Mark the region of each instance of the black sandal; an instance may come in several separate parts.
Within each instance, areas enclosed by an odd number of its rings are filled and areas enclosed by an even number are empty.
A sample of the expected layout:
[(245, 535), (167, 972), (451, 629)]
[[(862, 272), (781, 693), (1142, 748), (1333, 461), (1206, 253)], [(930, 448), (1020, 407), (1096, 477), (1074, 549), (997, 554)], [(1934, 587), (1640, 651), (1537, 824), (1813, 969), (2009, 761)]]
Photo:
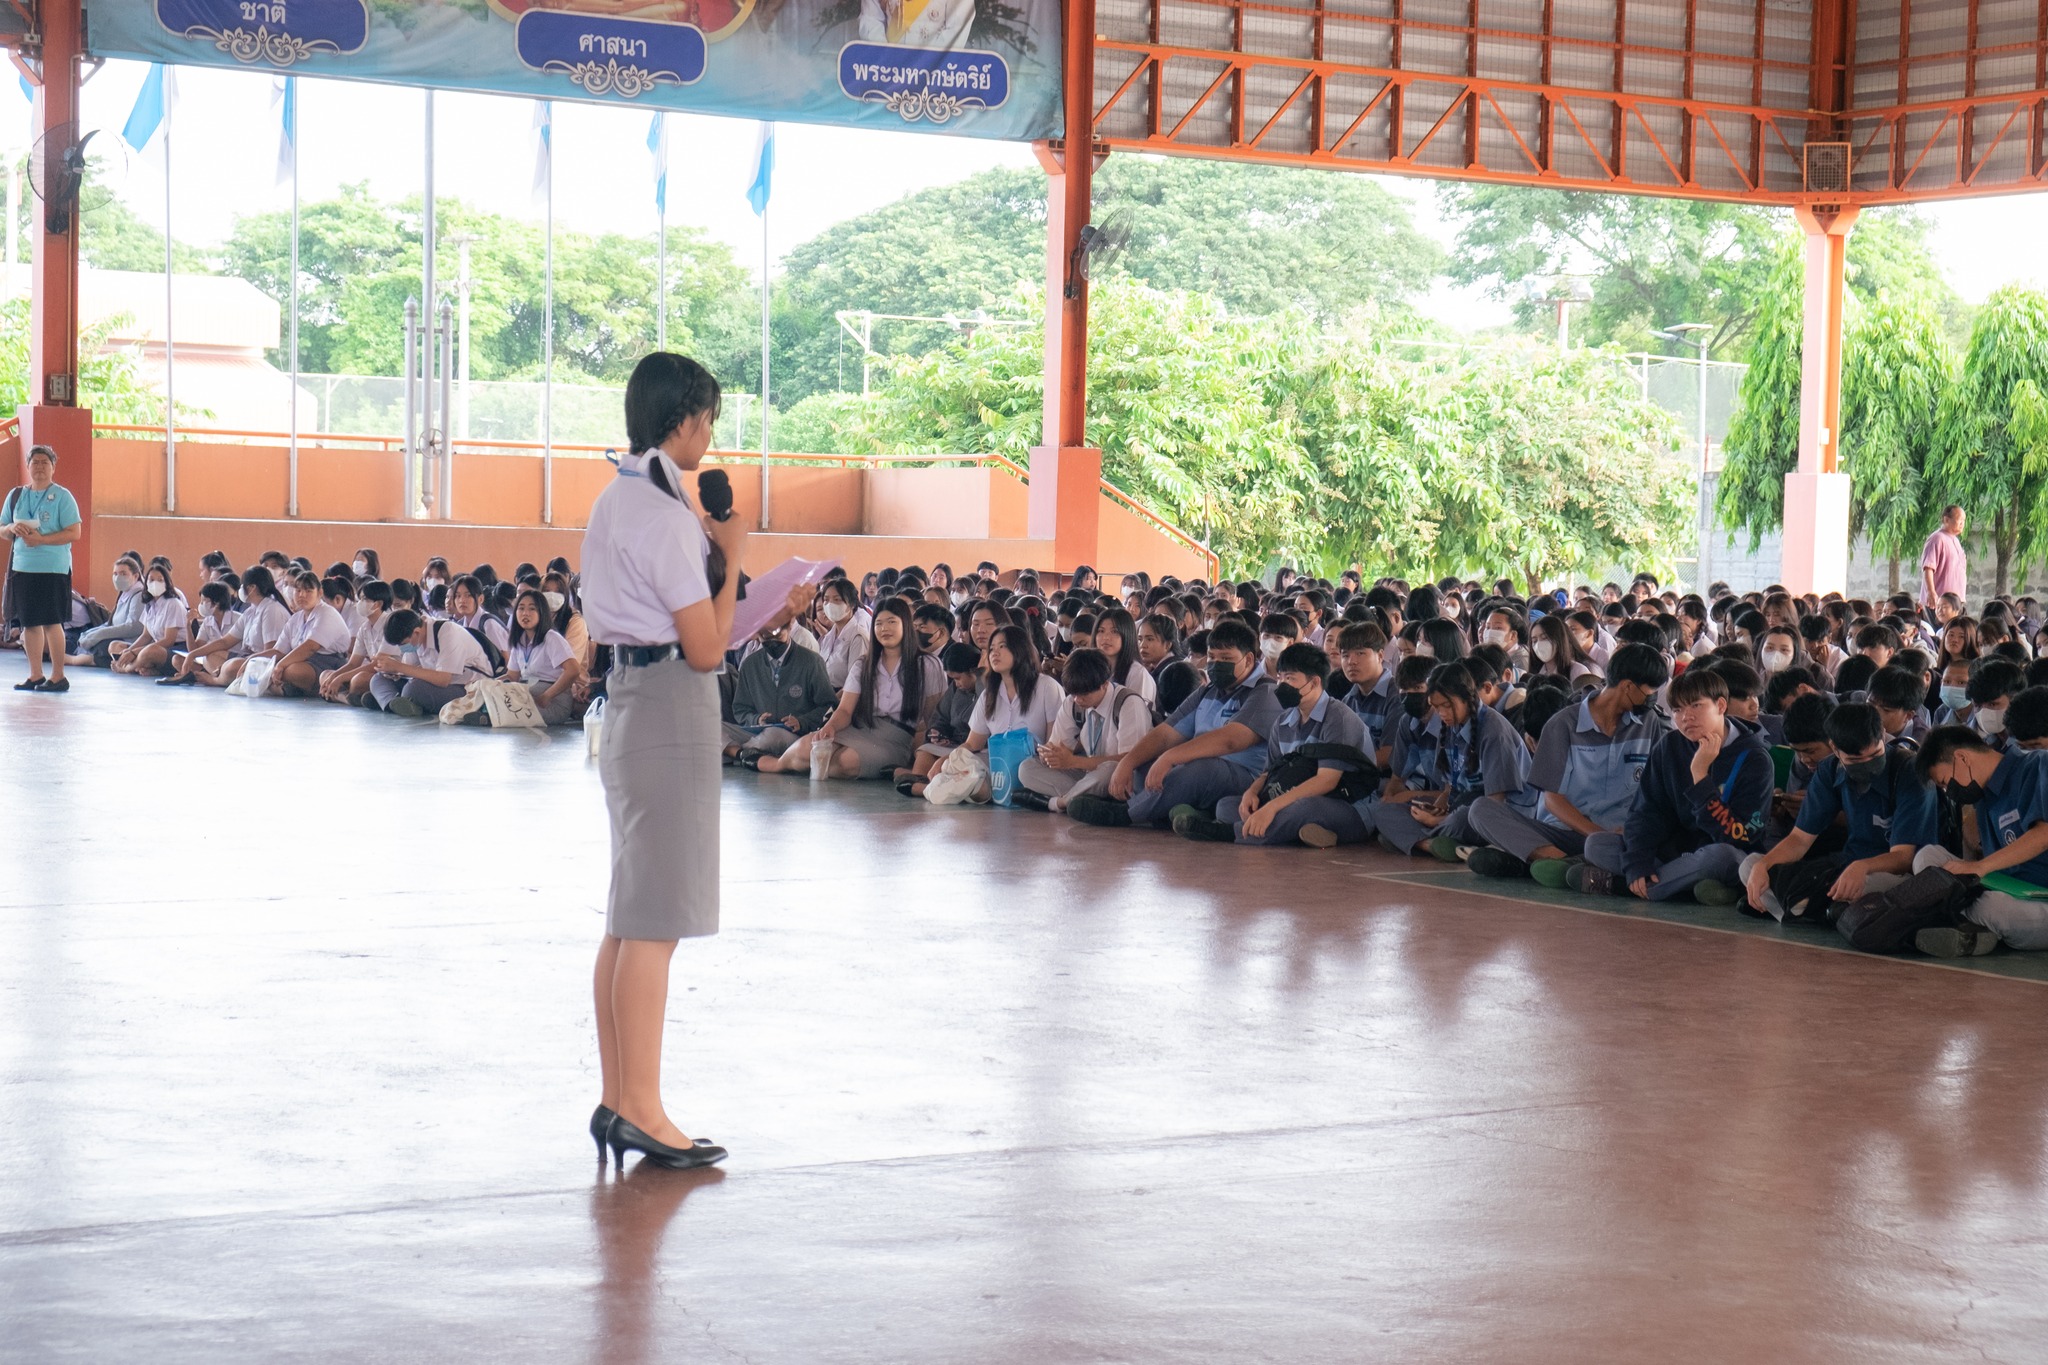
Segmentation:
[(760, 763), (765, 754), (759, 750), (744, 749), (732, 759), (732, 765), (756, 772), (760, 771)]
[(915, 777), (909, 777), (898, 780), (895, 785), (895, 789), (900, 796), (913, 799), (920, 797), (922, 793), (912, 789), (926, 780)]

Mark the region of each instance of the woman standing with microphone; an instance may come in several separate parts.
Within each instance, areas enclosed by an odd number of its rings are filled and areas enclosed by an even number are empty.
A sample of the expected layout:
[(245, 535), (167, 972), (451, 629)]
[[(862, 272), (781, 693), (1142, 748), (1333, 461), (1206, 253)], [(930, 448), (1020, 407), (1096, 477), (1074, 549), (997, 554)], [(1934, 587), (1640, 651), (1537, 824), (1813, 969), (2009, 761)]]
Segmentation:
[[(704, 367), (680, 355), (656, 351), (638, 363), (625, 392), (625, 418), (631, 452), (593, 506), (583, 548), (583, 610), (592, 639), (614, 647), (599, 759), (611, 832), (611, 869), (606, 931), (597, 956), (594, 987), (603, 1094), (589, 1126), (602, 1158), (607, 1143), (621, 1166), (627, 1149), (676, 1169), (710, 1165), (726, 1157), (725, 1149), (688, 1137), (668, 1118), (661, 1099), (661, 1053), (670, 961), (678, 939), (717, 933), (719, 908), (719, 812), (722, 733), (717, 678), (732, 628), (746, 532), (737, 518), (714, 520), (701, 516), (684, 489), (684, 472), (696, 470), (706, 452), (720, 404), (720, 386)], [(723, 555), (722, 573), (710, 564), (713, 547)]]

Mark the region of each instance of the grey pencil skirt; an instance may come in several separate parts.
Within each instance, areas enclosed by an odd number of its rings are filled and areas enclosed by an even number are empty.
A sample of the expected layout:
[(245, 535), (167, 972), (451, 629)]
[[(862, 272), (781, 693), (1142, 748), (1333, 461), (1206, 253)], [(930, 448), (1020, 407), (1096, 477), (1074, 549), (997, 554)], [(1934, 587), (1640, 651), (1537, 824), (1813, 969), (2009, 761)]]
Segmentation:
[(611, 874), (606, 933), (622, 939), (669, 940), (715, 934), (719, 927), (719, 814), (722, 738), (717, 676), (695, 671), (679, 658), (644, 667), (620, 668), (610, 673), (599, 760), (611, 832)]

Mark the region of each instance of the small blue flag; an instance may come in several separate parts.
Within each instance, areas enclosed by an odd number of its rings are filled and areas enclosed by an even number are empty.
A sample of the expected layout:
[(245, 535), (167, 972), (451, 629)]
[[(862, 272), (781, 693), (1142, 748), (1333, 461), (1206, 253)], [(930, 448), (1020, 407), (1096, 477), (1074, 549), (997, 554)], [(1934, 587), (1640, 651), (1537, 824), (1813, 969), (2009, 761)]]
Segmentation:
[(665, 214), (668, 171), (668, 137), (665, 112), (659, 111), (653, 114), (646, 145), (652, 155), (655, 178), (655, 201), (658, 213)]
[(775, 124), (763, 121), (759, 126), (759, 137), (756, 171), (747, 191), (747, 199), (756, 215), (764, 215), (770, 196), (775, 157)]
[(165, 120), (168, 103), (165, 66), (161, 63), (152, 63), (121, 133), (122, 138), (133, 150), (140, 151), (153, 139)]

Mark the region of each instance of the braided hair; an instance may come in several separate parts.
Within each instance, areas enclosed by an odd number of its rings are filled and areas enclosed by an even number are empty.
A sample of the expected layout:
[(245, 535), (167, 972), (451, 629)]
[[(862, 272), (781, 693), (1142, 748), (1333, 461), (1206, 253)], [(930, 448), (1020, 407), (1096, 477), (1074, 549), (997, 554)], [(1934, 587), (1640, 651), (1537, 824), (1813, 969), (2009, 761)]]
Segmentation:
[(625, 395), (625, 417), (629, 448), (636, 455), (658, 447), (678, 426), (707, 411), (715, 422), (720, 409), (721, 389), (717, 380), (700, 363), (673, 352), (655, 351), (642, 358), (630, 376)]

